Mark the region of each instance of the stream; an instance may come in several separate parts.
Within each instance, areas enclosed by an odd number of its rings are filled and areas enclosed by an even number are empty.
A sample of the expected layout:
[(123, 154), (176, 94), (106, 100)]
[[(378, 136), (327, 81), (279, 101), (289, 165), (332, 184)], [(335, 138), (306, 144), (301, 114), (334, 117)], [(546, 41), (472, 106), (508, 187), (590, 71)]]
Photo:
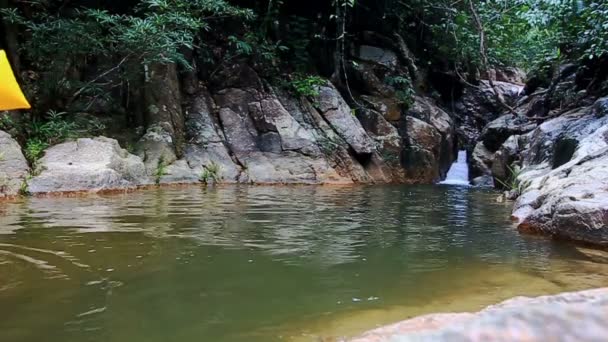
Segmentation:
[(539, 237), (520, 236), (509, 219), (510, 205), (496, 202), (496, 192), (460, 186), (386, 186), (202, 187), (166, 187), (125, 194), (78, 197), (30, 198), (0, 204), (0, 341), (13, 342), (125, 341), (136, 342), (177, 341), (261, 341), (331, 341), (416, 315), (434, 312), (475, 310), (514, 296), (547, 294), (598, 287), (608, 283), (608, 270), (600, 253)]

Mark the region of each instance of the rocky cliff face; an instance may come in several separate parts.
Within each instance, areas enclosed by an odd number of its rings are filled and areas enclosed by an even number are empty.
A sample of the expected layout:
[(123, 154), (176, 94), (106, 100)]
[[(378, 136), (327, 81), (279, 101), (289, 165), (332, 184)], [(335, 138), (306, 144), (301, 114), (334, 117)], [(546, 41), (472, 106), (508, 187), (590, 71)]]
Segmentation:
[[(115, 140), (101, 137), (68, 142), (52, 147), (31, 173), (29, 192), (37, 193), (123, 189), (149, 184), (213, 182), (218, 183), (281, 184), (414, 183), (433, 183), (442, 180), (455, 157), (457, 140), (452, 118), (433, 99), (420, 95), (414, 96), (409, 106), (399, 99), (399, 88), (386, 80), (417, 70), (415, 65), (403, 64), (402, 52), (364, 44), (359, 50), (357, 66), (348, 71), (355, 84), (340, 90), (330, 82), (313, 86), (316, 96), (299, 96), (281, 87), (273, 86), (246, 63), (238, 62), (215, 75), (204, 77), (197, 73), (179, 76), (173, 66), (150, 66), (145, 83), (136, 90), (142, 95), (140, 122), (144, 129), (133, 155), (121, 148)], [(7, 163), (0, 162), (0, 168), (11, 180), (11, 189), (25, 177), (6, 168)], [(27, 170), (27, 164), (22, 163), (20, 170)]]
[(507, 197), (515, 200), (513, 216), (521, 232), (544, 234), (559, 238), (606, 246), (608, 241), (608, 97), (597, 97), (605, 92), (602, 88), (592, 93), (576, 84), (576, 68), (572, 66), (561, 67), (552, 85), (547, 89), (533, 89), (528, 85), (525, 91), (532, 94), (521, 96), (515, 108), (516, 114), (504, 115), (490, 122), (482, 131), (470, 161), (474, 183), (495, 185), (508, 191)]

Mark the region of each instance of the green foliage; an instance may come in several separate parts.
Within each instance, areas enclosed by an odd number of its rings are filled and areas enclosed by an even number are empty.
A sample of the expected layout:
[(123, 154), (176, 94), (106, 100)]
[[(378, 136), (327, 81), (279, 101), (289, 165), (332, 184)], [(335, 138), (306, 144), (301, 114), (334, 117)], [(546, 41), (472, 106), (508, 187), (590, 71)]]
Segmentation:
[(25, 147), (25, 156), (32, 165), (35, 165), (42, 156), (44, 152), (49, 146), (46, 142), (36, 138), (27, 140)]
[(279, 58), (279, 53), (289, 49), (280, 42), (280, 41), (273, 43), (268, 40), (262, 35), (251, 33), (247, 33), (241, 39), (233, 35), (228, 37), (229, 44), (235, 49), (235, 56), (252, 56), (264, 62), (269, 62), (272, 64), (276, 64)]
[(582, 16), (586, 24), (580, 38), (583, 45), (587, 47), (584, 53), (584, 57), (591, 59), (597, 58), (608, 53), (608, 3), (604, 2), (600, 3), (592, 3), (584, 12)]
[(310, 67), (310, 56), (308, 50), (312, 40), (314, 23), (310, 19), (293, 15), (295, 16), (290, 16), (289, 21), (290, 33), (286, 39), (285, 44), (288, 48), (290, 52), (289, 56), (289, 62), (296, 70), (307, 71)]
[(0, 111), (0, 130), (7, 131), (15, 127), (15, 123), (12, 118), (7, 114), (9, 113), (1, 113)]
[(167, 169), (168, 165), (165, 161), (163, 156), (161, 156), (158, 161), (157, 166), (154, 173), (155, 185), (159, 185), (163, 176), (167, 175)]
[(327, 84), (327, 80), (319, 76), (313, 75), (294, 74), (292, 79), (290, 83), (291, 88), (298, 96), (305, 97), (315, 97), (319, 96), (319, 91), (318, 87), (322, 86)]
[(206, 184), (217, 183), (222, 180), (221, 173), (221, 165), (217, 164), (216, 162), (212, 161), (207, 165), (203, 165), (203, 169), (199, 177), (200, 182)]
[(25, 157), (34, 165), (43, 154), (48, 147), (62, 142), (68, 139), (77, 137), (78, 126), (72, 121), (65, 119), (66, 112), (61, 112), (49, 111), (47, 114), (49, 120), (43, 121), (34, 120), (27, 128), (27, 139), (25, 147)]
[(521, 195), (527, 186), (527, 185), (522, 182), (519, 177), (523, 171), (518, 165), (514, 164), (510, 166), (507, 166), (509, 177), (505, 180), (501, 180), (497, 178), (495, 179), (503, 188), (513, 192), (518, 196)]
[(66, 112), (58, 112), (50, 110), (47, 114), (49, 120), (43, 121), (33, 121), (29, 127), (29, 137), (33, 139), (37, 139), (49, 146), (54, 145), (69, 139), (77, 137), (78, 126), (72, 121), (65, 118), (67, 114)]
[(54, 100), (84, 94), (87, 87), (94, 87), (96, 82), (79, 83), (78, 79), (66, 72), (102, 57), (114, 62), (108, 70), (99, 70), (97, 77), (103, 76), (110, 71), (115, 71), (122, 78), (128, 78), (128, 74), (121, 71), (121, 66), (128, 64), (177, 63), (187, 68), (191, 67), (182, 53), (183, 49), (193, 49), (199, 33), (211, 29), (211, 21), (231, 17), (237, 17), (249, 20), (254, 18), (254, 12), (234, 6), (223, 0), (140, 0), (129, 14), (115, 14), (103, 9), (77, 8), (68, 12), (57, 10), (52, 1), (33, 0), (28, 3), (26, 15), (14, 8), (5, 8), (0, 10), (0, 15), (9, 22), (20, 26), (29, 34), (22, 47), (29, 61), (42, 73), (42, 79), (38, 81), (42, 98)]
[(471, 2), (483, 25), (489, 62), (493, 66), (517, 66), (530, 70), (562, 58), (577, 59), (582, 57), (595, 58), (608, 52), (608, 4), (604, 1), (556, 0), (469, 0), (461, 1), (439, 0), (403, 0), (395, 3), (392, 8), (395, 17), (399, 20), (402, 32), (410, 32), (413, 26), (431, 34), (425, 34), (430, 59), (439, 62), (449, 62), (461, 70), (475, 71), (480, 65), (480, 37), (470, 9)]
[(413, 104), (414, 99), (415, 91), (410, 78), (402, 76), (396, 76), (392, 77), (387, 77), (385, 81), (387, 84), (395, 88), (395, 93), (397, 98), (402, 105), (409, 107)]
[(31, 174), (27, 174), (25, 178), (23, 180), (20, 185), (19, 194), (23, 196), (25, 196), (29, 195), (29, 182), (33, 176)]

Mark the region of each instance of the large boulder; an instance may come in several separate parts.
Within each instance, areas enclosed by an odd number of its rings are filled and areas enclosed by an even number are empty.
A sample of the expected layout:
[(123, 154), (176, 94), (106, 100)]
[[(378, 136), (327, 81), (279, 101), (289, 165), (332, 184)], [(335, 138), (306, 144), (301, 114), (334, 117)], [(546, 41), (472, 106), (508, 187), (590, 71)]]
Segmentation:
[(480, 139), (484, 144), (487, 149), (493, 152), (498, 150), (505, 141), (510, 137), (514, 135), (519, 135), (527, 133), (535, 129), (537, 125), (524, 117), (507, 114), (489, 123), (483, 130), (481, 134)]
[[(238, 89), (230, 88), (218, 92), (215, 97), (219, 110), (219, 119), (226, 145), (234, 155), (234, 160), (238, 163), (240, 170), (236, 180), (240, 182), (246, 182), (259, 184), (288, 183), (320, 184), (329, 183), (349, 183), (354, 180), (347, 174), (339, 174), (331, 163), (327, 160), (322, 147), (323, 142), (319, 140), (320, 134), (313, 128), (317, 119), (311, 117), (314, 108), (309, 108), (310, 112), (302, 112), (299, 107), (282, 97), (280, 98), (273, 94), (263, 93), (255, 89)], [(336, 106), (328, 105), (324, 114), (329, 124), (326, 128), (336, 130), (340, 139), (344, 139), (355, 152), (372, 154), (373, 142), (350, 111), (338, 92), (332, 94), (338, 98), (325, 97), (325, 101), (331, 102)], [(283, 103), (289, 103), (294, 115), (286, 109)], [(236, 174), (234, 171), (229, 178), (234, 179)], [(223, 161), (229, 162), (225, 155)], [(343, 111), (349, 114), (345, 118)]]
[(18, 143), (7, 133), (3, 131), (0, 131), (0, 198), (4, 197), (17, 195), (23, 182), (24, 182), (29, 172), (29, 167)]
[(508, 341), (542, 342), (547, 341), (603, 341), (608, 334), (608, 288), (599, 289), (533, 298), (517, 297), (487, 308), (477, 313), (455, 313), (433, 314), (418, 317), (371, 331), (349, 341), (351, 342), (410, 341), (423, 342)]
[(244, 179), (253, 184), (343, 184), (353, 183), (351, 179), (340, 176), (336, 171), (325, 159), (308, 157), (295, 153), (282, 153), (278, 154), (257, 152), (238, 158), (244, 166)]
[(143, 161), (138, 157), (121, 148), (116, 140), (103, 137), (98, 137), (93, 139), (85, 138), (67, 142), (54, 146), (47, 150), (44, 157), (39, 160), (37, 169), (33, 172), (39, 174), (30, 180), (28, 190), (32, 194), (59, 192), (89, 191), (94, 192), (108, 190), (121, 190), (133, 188), (139, 185), (150, 183)]
[(416, 182), (431, 183), (438, 181), (446, 175), (451, 165), (456, 158), (456, 138), (452, 120), (449, 115), (428, 98), (415, 96), (413, 104), (402, 121), (400, 131), (403, 141), (402, 163), (408, 175)]
[(160, 179), (160, 183), (195, 183), (206, 180), (210, 172), (214, 173), (215, 181), (226, 183), (234, 183), (239, 181), (242, 174), (242, 168), (236, 163), (226, 145), (225, 138), (218, 120), (212, 113), (214, 105), (213, 100), (206, 89), (200, 89), (193, 94), (190, 105), (186, 111), (186, 121), (187, 143), (184, 150), (184, 156), (167, 167), (165, 173)]
[(359, 53), (358, 55), (359, 59), (370, 62), (376, 63), (383, 66), (388, 68), (392, 68), (396, 67), (399, 61), (397, 55), (393, 51), (373, 46), (365, 45), (361, 45), (359, 48)]
[[(491, 122), (497, 119), (503, 114), (504, 110), (503, 106), (499, 103), (493, 89), (490, 85), (488, 81), (481, 81), (477, 87), (468, 87), (464, 88), (462, 96), (454, 104), (454, 112), (455, 122), (457, 127), (463, 144), (469, 149), (473, 149), (479, 137), (479, 132)], [(523, 88), (521, 85), (496, 81), (494, 84), (499, 97), (510, 105), (514, 105), (520, 95)], [(493, 150), (497, 150), (498, 146)]]
[[(548, 121), (530, 134), (530, 147), (523, 154), (534, 158), (523, 158), (523, 172), (517, 177), (523, 192), (515, 204), (513, 216), (518, 222), (519, 230), (523, 232), (548, 234), (560, 238), (574, 240), (599, 245), (608, 246), (608, 123), (605, 115), (598, 115), (608, 98), (598, 100), (594, 107), (588, 108), (572, 113), (579, 120), (572, 120), (572, 116), (561, 117)], [(569, 142), (564, 144), (569, 147), (554, 143), (546, 137), (553, 138), (558, 142), (567, 138)], [(584, 117), (580, 117), (581, 112), (587, 113)]]
[[(520, 153), (526, 142), (526, 136), (514, 135), (507, 139), (507, 140), (493, 156), (491, 164), (491, 172), (494, 179), (498, 180), (496, 185), (506, 186), (517, 171), (518, 166), (516, 164), (520, 158)], [(510, 190), (517, 190), (515, 189), (507, 189)]]
[(404, 127), (407, 135), (404, 136), (404, 148), (402, 154), (402, 163), (407, 176), (412, 182), (429, 184), (439, 181), (441, 177), (439, 162), (442, 146), (442, 136), (434, 127), (423, 121), (410, 116), (404, 118)]
[(361, 124), (353, 114), (350, 108), (334, 86), (328, 85), (319, 87), (319, 94), (316, 105), (323, 116), (330, 124), (335, 131), (344, 139), (357, 154), (368, 155), (375, 151), (375, 145), (373, 141), (361, 125)]
[(491, 175), (492, 171), (491, 170), (494, 153), (488, 149), (481, 141), (475, 147), (471, 156), (469, 163), (470, 170), (470, 174), (471, 178), (475, 178), (484, 176)]
[(157, 172), (158, 168), (172, 163), (177, 160), (177, 158), (173, 135), (170, 133), (170, 129), (166, 123), (162, 123), (149, 127), (149, 128), (137, 144), (136, 154), (144, 161), (148, 175), (152, 176)]
[(251, 103), (249, 109), (252, 117), (260, 132), (269, 133), (276, 133), (280, 141), (280, 150), (299, 152), (305, 155), (314, 156), (320, 155), (320, 151), (316, 144), (316, 139), (312, 132), (305, 128), (286, 110), (278, 99), (274, 98), (270, 98), (257, 102)]

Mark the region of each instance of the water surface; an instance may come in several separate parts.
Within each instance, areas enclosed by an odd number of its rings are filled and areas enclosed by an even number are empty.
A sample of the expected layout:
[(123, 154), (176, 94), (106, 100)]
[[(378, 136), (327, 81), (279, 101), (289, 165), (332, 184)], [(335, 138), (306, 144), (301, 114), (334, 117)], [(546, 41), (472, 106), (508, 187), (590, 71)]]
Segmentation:
[(0, 203), (0, 341), (116, 341), (145, 342), (168, 341), (328, 341), (427, 312), (474, 310), (516, 295), (536, 295), (608, 285), (604, 256), (542, 238), (519, 236), (508, 218), (510, 207), (495, 202), (496, 193), (471, 188), (442, 186), (364, 186), (358, 187), (242, 187), (154, 189), (129, 194), (72, 198), (32, 198), (13, 203)]

